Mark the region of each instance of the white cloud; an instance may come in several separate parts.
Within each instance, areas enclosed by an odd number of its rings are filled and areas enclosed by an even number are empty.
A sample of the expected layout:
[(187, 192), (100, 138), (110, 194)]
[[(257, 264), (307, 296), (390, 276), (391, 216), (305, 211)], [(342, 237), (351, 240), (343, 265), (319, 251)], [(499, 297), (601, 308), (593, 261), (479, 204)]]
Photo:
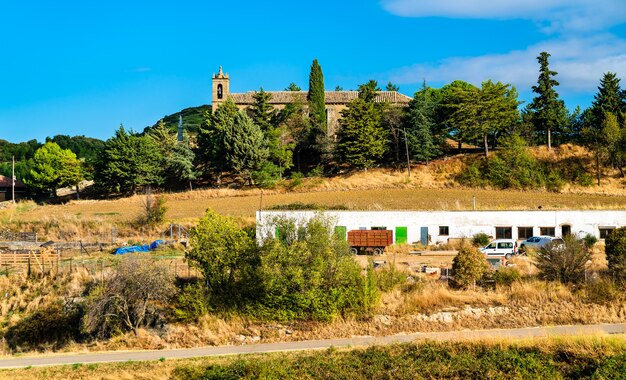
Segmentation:
[(491, 79), (514, 84), (521, 91), (527, 90), (536, 83), (538, 72), (537, 55), (544, 50), (551, 54), (550, 68), (558, 72), (556, 79), (560, 82), (559, 91), (565, 93), (595, 92), (600, 78), (607, 71), (617, 72), (621, 76), (626, 75), (626, 40), (605, 31), (608, 27), (626, 22), (626, 0), (498, 0), (383, 0), (382, 4), (385, 9), (394, 14), (407, 17), (421, 17), (436, 16), (452, 18), (513, 19), (527, 19), (535, 21), (543, 31), (551, 34), (547, 39), (522, 49), (502, 54), (490, 54), (474, 57), (450, 57), (437, 62), (418, 64), (393, 70), (389, 75), (394, 82), (401, 84), (416, 84), (425, 79), (431, 82), (449, 82), (459, 79), (479, 85), (483, 80)]
[(513, 84), (520, 89), (526, 89), (537, 83), (538, 63), (536, 58), (541, 51), (550, 52), (550, 68), (558, 72), (556, 78), (560, 83), (559, 90), (567, 92), (594, 92), (604, 72), (611, 71), (623, 75), (626, 70), (626, 42), (611, 35), (604, 35), (588, 38), (556, 39), (545, 41), (522, 50), (518, 50), (503, 54), (495, 54), (476, 57), (457, 57), (449, 58), (434, 64), (419, 64), (394, 70), (390, 75), (392, 81), (400, 84), (419, 83), (423, 80), (449, 83), (454, 80), (461, 79), (477, 85), (486, 80), (491, 79)]
[(398, 16), (411, 17), (427, 17), (431, 16), (453, 18), (496, 19), (504, 20), (509, 19), (529, 19), (544, 25), (544, 30), (551, 32), (580, 31), (598, 30), (622, 23), (626, 21), (626, 1), (622, 0), (471, 0), (382, 0), (381, 4), (387, 11)]

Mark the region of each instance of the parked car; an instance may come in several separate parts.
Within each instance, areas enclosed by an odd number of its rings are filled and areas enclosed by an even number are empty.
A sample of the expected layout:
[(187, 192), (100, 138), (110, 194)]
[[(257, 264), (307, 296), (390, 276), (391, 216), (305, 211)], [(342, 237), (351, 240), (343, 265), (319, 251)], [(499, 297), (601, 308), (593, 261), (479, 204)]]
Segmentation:
[(555, 237), (549, 236), (534, 236), (525, 240), (520, 243), (520, 252), (526, 252), (529, 250), (537, 250), (550, 244), (563, 244), (563, 239)]
[(514, 255), (518, 254), (518, 250), (517, 241), (512, 239), (497, 239), (480, 249), (482, 253), (489, 257), (494, 256), (503, 256), (507, 259)]

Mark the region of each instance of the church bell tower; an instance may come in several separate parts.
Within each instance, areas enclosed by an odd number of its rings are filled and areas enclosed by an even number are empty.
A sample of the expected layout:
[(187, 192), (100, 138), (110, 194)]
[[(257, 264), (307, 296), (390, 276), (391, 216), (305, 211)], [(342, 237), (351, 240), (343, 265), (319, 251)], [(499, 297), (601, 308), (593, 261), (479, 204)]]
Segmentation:
[(220, 66), (218, 74), (213, 74), (212, 79), (212, 109), (214, 112), (216, 108), (228, 98), (229, 94), (229, 78), (228, 74), (224, 74), (222, 70), (222, 66)]

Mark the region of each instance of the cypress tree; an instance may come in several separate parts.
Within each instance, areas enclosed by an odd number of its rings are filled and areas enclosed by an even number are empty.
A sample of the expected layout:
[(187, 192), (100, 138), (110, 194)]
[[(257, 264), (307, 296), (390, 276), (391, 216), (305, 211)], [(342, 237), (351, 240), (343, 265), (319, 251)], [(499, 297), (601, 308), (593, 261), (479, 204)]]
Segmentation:
[(309, 113), (313, 126), (325, 134), (327, 133), (325, 100), (325, 92), (323, 75), (321, 67), (319, 64), (317, 59), (314, 59), (311, 68), (309, 79), (309, 91), (307, 96), (307, 100), (309, 105)]
[(537, 85), (531, 88), (537, 95), (533, 100), (531, 104), (531, 109), (533, 110), (532, 119), (536, 131), (546, 131), (548, 149), (551, 149), (551, 132), (556, 130), (567, 123), (567, 113), (563, 101), (559, 99), (558, 94), (554, 88), (560, 84), (553, 77), (557, 75), (557, 72), (550, 70), (548, 60), (550, 54), (546, 52), (541, 52), (537, 59), (540, 65), (540, 72)]

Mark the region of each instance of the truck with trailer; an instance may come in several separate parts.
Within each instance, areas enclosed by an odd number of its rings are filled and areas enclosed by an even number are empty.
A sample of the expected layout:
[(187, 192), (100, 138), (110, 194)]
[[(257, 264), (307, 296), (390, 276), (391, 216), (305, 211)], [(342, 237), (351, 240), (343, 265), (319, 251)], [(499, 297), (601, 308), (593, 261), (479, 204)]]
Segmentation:
[(375, 255), (382, 255), (386, 247), (393, 244), (393, 230), (352, 230), (348, 232), (348, 239), (347, 239), (350, 249), (350, 253), (353, 254), (365, 253), (367, 254), (372, 253)]

